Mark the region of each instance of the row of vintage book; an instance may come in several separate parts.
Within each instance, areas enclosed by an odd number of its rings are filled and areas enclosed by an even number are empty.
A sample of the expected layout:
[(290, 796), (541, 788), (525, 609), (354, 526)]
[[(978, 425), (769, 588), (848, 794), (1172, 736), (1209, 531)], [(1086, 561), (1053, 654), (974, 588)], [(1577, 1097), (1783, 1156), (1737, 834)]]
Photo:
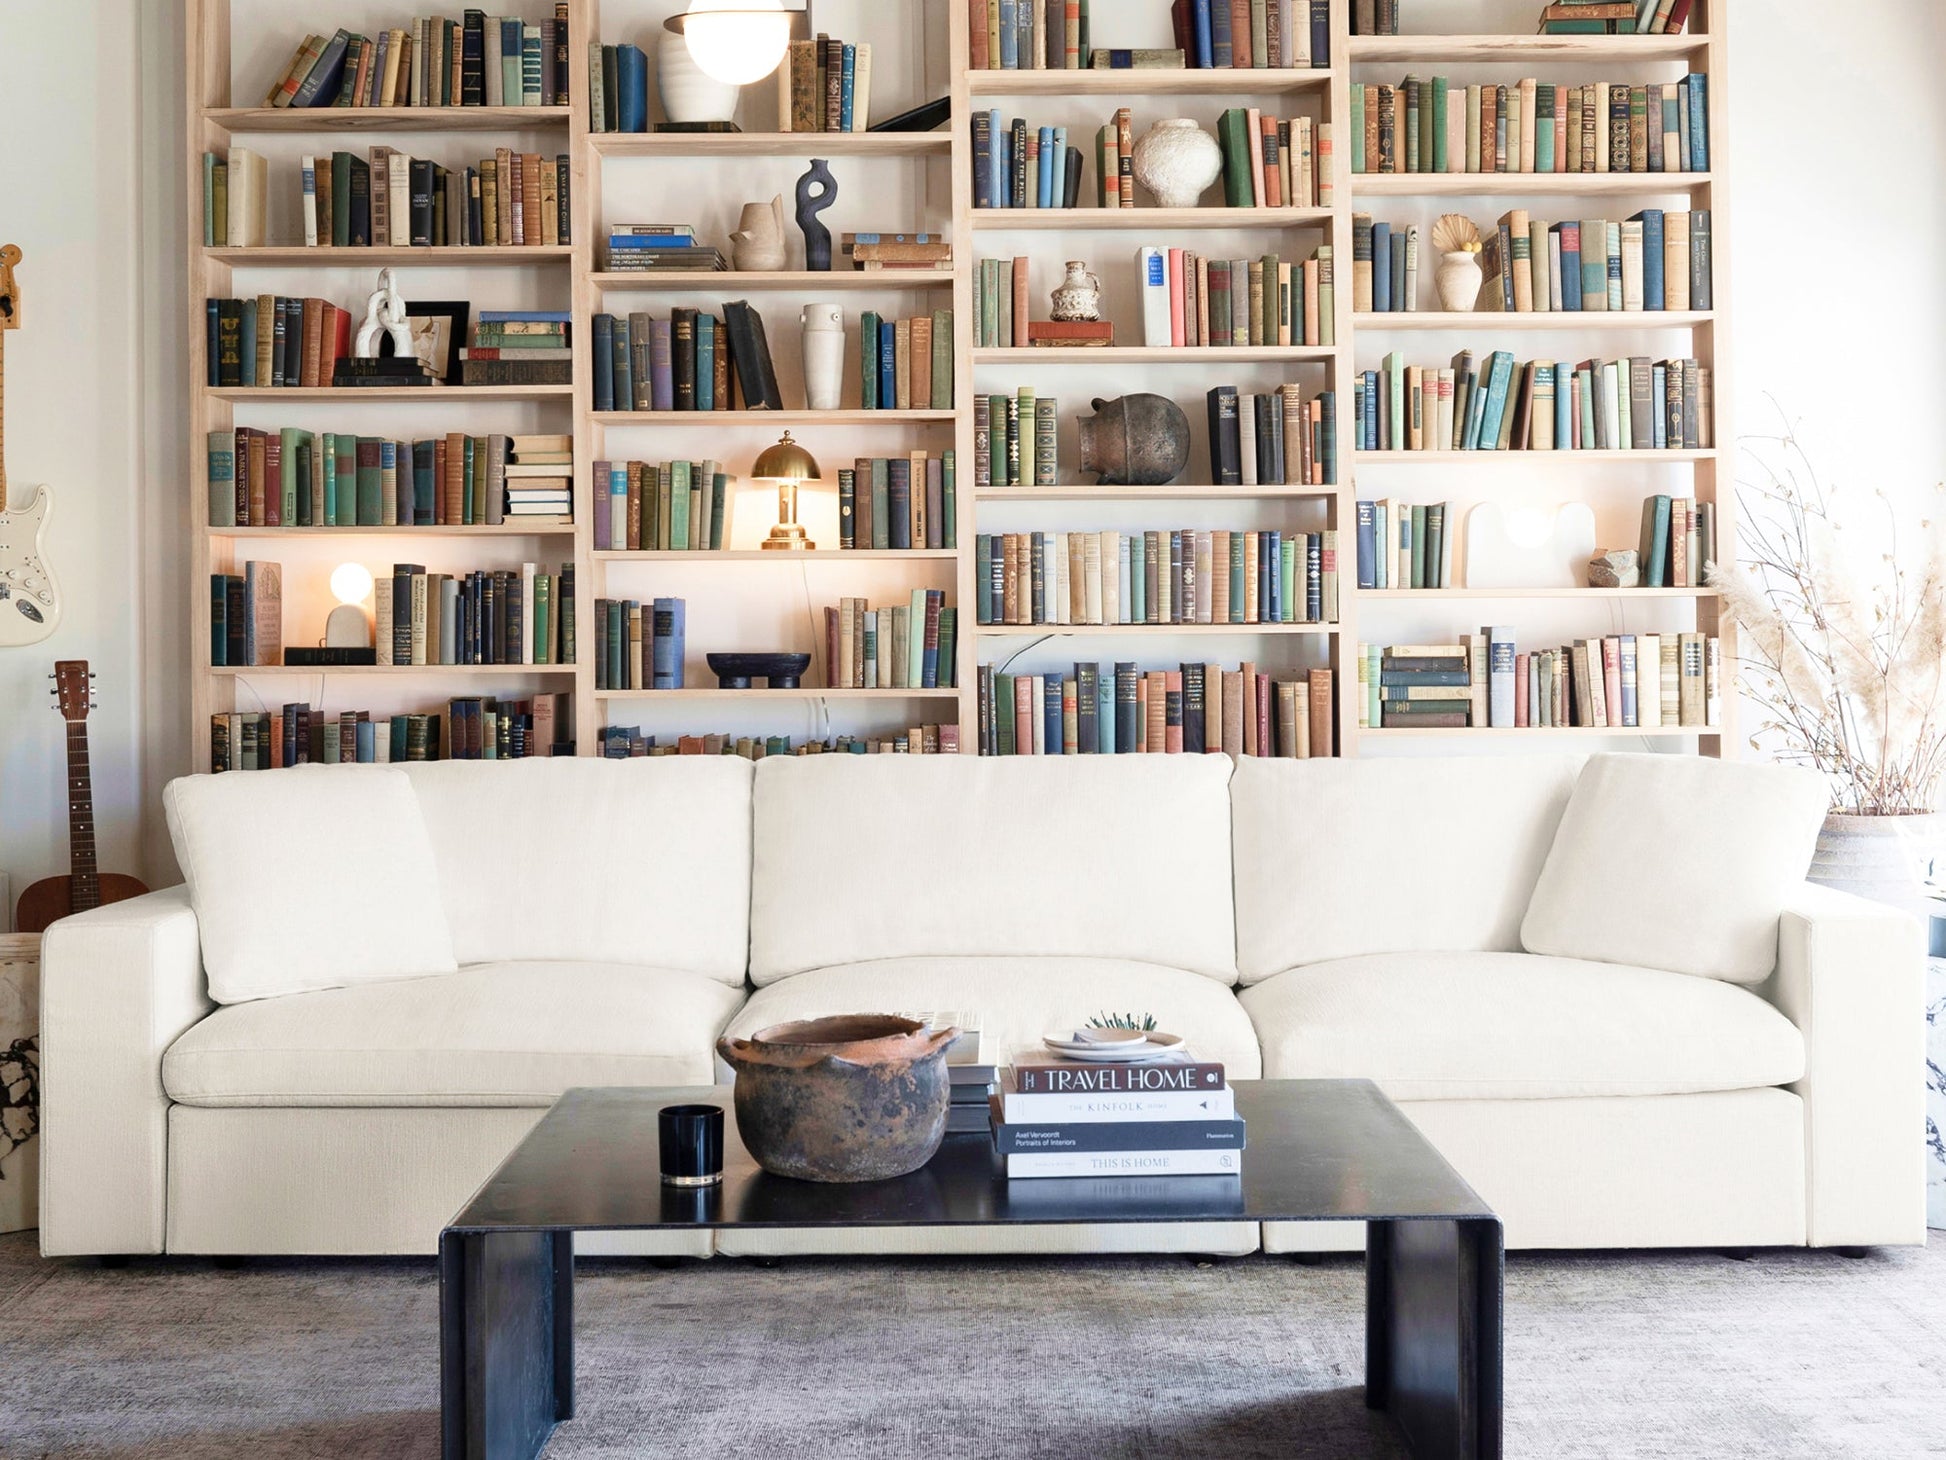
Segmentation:
[(389, 577), (376, 582), (373, 644), (377, 665), (573, 665), (576, 636), (573, 563), (563, 563), (556, 574), (528, 562), (515, 569), (477, 570), (463, 573), (429, 572), (422, 564), (394, 563)]
[(672, 690), (685, 688), (686, 642), (686, 600), (666, 595), (649, 600), (597, 598), (594, 607), (596, 688), (603, 691)]
[(951, 409), (953, 405), (953, 312), (947, 308), (896, 320), (870, 310), (861, 313), (856, 368), (862, 409), (908, 410)]
[(1423, 451), (1592, 450), (1625, 451), (1705, 450), (1714, 448), (1712, 372), (1694, 359), (1590, 359), (1574, 364), (1544, 360), (1517, 362), (1510, 351), (1492, 351), (1479, 358), (1464, 350), (1446, 367), (1408, 365), (1400, 353), (1387, 354), (1379, 370), (1361, 372), (1353, 385), (1360, 451)]
[(792, 41), (776, 75), (780, 133), (849, 133), (869, 131), (873, 49), (869, 43), (851, 42), (820, 32), (810, 39)]
[(369, 36), (338, 28), (331, 36), (307, 35), (265, 96), (264, 105), (272, 108), (359, 107), (550, 106), (565, 104), (569, 92), (568, 51), (569, 18), (567, 0), (557, 0), (551, 15), (534, 22), (515, 17), (490, 17), (477, 9), (467, 8), (459, 20), (436, 16), (417, 18), (407, 27), (383, 29)]
[(1223, 530), (1176, 529), (1139, 531), (1059, 531), (976, 535), (976, 620), (983, 625), (1124, 625), (1329, 623), (1338, 617), (1337, 531)]
[(1457, 586), (1453, 581), (1454, 544), (1458, 534), (1458, 517), (1451, 502), (1406, 503), (1391, 499), (1359, 499), (1355, 506), (1357, 586), (1362, 589), (1440, 589)]
[(694, 224), (631, 224), (610, 224), (606, 252), (606, 268), (613, 273), (706, 272), (727, 271), (728, 262), (719, 248), (698, 243)]
[(738, 481), (715, 460), (650, 462), (601, 460), (593, 463), (593, 522), (594, 548), (609, 551), (722, 551), (731, 539), (729, 521)]
[(497, 525), (510, 518), (537, 527), (571, 523), (572, 437), (545, 434), (472, 436), (458, 431), (407, 441), (290, 427), (268, 429), (237, 427), (210, 431), (206, 442), (209, 527), (335, 527)]
[(1359, 645), (1360, 725), (1367, 728), (1712, 728), (1719, 723), (1723, 687), (1720, 640), (1706, 633), (1616, 634), (1528, 651), (1521, 650), (1511, 627), (1490, 627), (1442, 644)]
[(340, 710), (334, 718), (304, 702), (288, 702), (275, 711), (215, 713), (210, 718), (211, 772), (276, 769), (306, 764), (378, 764), (456, 759), (506, 760), (575, 753), (571, 698), (563, 691), (521, 697), (459, 696), (449, 699), (445, 710), (376, 716), (365, 710)]
[(1076, 662), (1071, 673), (1009, 674), (1004, 667), (981, 665), (978, 671), (979, 751), (987, 755), (1202, 753), (1307, 758), (1334, 754), (1333, 670), (1318, 667), (1289, 678), (1272, 676), (1249, 661), (1230, 671), (1215, 663), (1185, 663), (1172, 670), (1149, 670), (1123, 660), (1104, 675), (1098, 662)]
[(957, 754), (959, 750), (958, 726), (949, 723), (916, 725), (888, 734), (837, 735), (826, 739), (799, 740), (785, 735), (757, 736), (718, 732), (680, 735), (671, 740), (643, 732), (639, 726), (609, 725), (600, 730), (600, 753), (607, 758), (653, 757), (675, 755), (737, 756), (755, 762), (772, 756), (834, 754)]
[(892, 551), (957, 548), (957, 514), (956, 452), (950, 449), (936, 454), (917, 449), (902, 457), (856, 458), (852, 466), (836, 470), (839, 516), (839, 549)]
[(915, 588), (906, 603), (874, 607), (864, 597), (844, 597), (824, 610), (826, 687), (865, 689), (943, 689), (955, 686), (956, 609), (946, 605), (944, 590)]
[(1694, 72), (1679, 82), (1638, 85), (1602, 82), (1571, 86), (1527, 78), (1510, 84), (1457, 84), (1445, 77), (1408, 75), (1400, 84), (1355, 84), (1350, 87), (1350, 149), (1353, 174), (1510, 173), (1703, 173), (1709, 170), (1708, 82), (1704, 74)]
[(969, 0), (969, 60), (974, 70), (1024, 70), (1238, 68), (1272, 69), (1329, 68), (1330, 34), (1328, 0), (1175, 0), (1169, 9), (1173, 48), (1111, 48), (1094, 46), (1090, 0)]
[(1335, 275), (1332, 245), (1322, 244), (1302, 261), (1284, 260), (1274, 253), (1251, 259), (1211, 259), (1184, 247), (1141, 246), (1135, 256), (1146, 346), (1157, 347), (1332, 346), (1335, 342)]
[(1219, 116), (1215, 131), (1222, 157), (1224, 205), (1235, 208), (1330, 208), (1335, 202), (1333, 125), (1303, 115), (1281, 119), (1256, 107), (1225, 109)]
[(1239, 393), (1235, 386), (1213, 386), (1206, 395), (1211, 483), (1215, 485), (1273, 485), (1328, 486), (1338, 481), (1336, 392), (1320, 391), (1306, 399), (1296, 383), (1285, 383), (1269, 393)]
[(689, 307), (676, 307), (663, 319), (642, 311), (623, 315), (597, 313), (592, 320), (593, 409), (599, 412), (656, 411), (722, 411), (744, 409), (784, 409), (761, 313), (743, 300), (724, 302), (721, 317)]

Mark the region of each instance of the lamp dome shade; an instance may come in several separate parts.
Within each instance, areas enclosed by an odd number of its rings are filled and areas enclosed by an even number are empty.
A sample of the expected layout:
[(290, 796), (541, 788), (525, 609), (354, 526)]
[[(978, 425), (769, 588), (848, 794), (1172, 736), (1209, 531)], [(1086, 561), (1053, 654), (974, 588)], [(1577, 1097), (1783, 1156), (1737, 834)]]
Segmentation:
[(739, 86), (750, 84), (772, 74), (784, 58), (790, 39), (792, 19), (779, 0), (692, 0), (687, 12), (669, 20), (668, 27), (681, 30), (693, 60), (704, 73), (722, 83)]
[(374, 578), (370, 571), (361, 564), (347, 561), (336, 568), (330, 576), (330, 588), (335, 598), (343, 605), (361, 605), (372, 593), (374, 586)]
[(755, 479), (773, 481), (808, 482), (821, 480), (821, 469), (815, 458), (786, 431), (779, 442), (763, 451), (753, 464), (752, 475)]

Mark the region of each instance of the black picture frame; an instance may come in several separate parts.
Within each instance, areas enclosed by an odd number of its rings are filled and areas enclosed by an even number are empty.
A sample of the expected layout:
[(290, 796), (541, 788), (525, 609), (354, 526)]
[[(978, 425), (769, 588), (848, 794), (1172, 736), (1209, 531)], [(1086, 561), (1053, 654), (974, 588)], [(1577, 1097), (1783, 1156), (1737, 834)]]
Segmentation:
[[(406, 305), (407, 324), (418, 344), (424, 335), (436, 334), (436, 341), (428, 339), (428, 348), (416, 352), (427, 362), (437, 383), (446, 386), (464, 385), (464, 362), (460, 352), (469, 344), (470, 301), (408, 301)], [(383, 340), (380, 354), (386, 358), (396, 353), (388, 334)]]

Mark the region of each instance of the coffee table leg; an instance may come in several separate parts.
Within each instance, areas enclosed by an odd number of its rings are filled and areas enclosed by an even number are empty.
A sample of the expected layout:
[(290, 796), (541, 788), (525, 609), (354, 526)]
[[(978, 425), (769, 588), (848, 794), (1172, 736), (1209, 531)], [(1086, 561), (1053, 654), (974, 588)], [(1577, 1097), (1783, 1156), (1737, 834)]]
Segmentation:
[(539, 1454), (555, 1424), (573, 1416), (572, 1232), (447, 1233), (440, 1241), (442, 1443), (445, 1460), (530, 1460)]
[(1502, 1229), (1496, 1219), (1469, 1220), (1374, 1220), (1367, 1224), (1367, 1405), (1392, 1414), (1419, 1460), (1500, 1460), (1502, 1425)]

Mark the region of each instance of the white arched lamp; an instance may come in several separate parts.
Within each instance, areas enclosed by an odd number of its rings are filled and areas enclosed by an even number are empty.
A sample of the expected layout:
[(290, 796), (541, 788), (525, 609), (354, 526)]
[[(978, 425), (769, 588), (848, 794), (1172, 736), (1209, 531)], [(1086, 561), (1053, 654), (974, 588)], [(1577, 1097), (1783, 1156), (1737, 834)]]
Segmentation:
[(783, 0), (690, 0), (687, 11), (667, 18), (665, 28), (684, 36), (692, 59), (705, 74), (722, 83), (739, 86), (751, 84), (773, 73), (788, 51), (794, 14), (808, 13), (808, 3), (785, 4)]
[(372, 630), (363, 605), (374, 591), (374, 576), (361, 564), (347, 561), (336, 568), (330, 578), (330, 589), (340, 605), (331, 611), (327, 619), (325, 646), (337, 648), (372, 648)]

